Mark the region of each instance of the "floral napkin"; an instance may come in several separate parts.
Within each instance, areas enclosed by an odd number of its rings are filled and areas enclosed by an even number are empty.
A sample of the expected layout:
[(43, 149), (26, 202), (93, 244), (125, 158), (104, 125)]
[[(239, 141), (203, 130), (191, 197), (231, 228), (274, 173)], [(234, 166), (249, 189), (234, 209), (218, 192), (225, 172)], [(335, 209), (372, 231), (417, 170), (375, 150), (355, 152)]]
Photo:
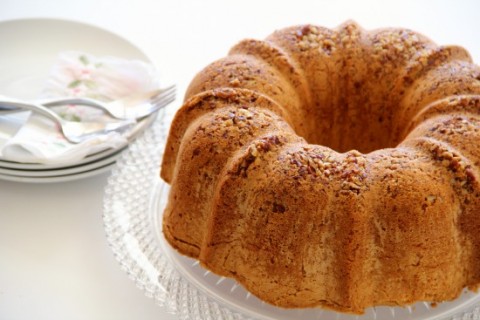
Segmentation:
[[(94, 98), (105, 102), (121, 98), (137, 92), (145, 92), (159, 88), (158, 74), (153, 66), (138, 60), (129, 60), (112, 57), (96, 57), (85, 52), (62, 52), (53, 66), (41, 98), (60, 96), (69, 96)], [(116, 148), (127, 143), (126, 136), (115, 132), (77, 144), (70, 143), (61, 136), (51, 121), (40, 115), (32, 113), (18, 131), (4, 143), (0, 145), (0, 159), (25, 163), (64, 164), (74, 164), (90, 154), (110, 148)], [(70, 105), (52, 108), (56, 112), (67, 120), (76, 121), (89, 121), (93, 120), (116, 121), (100, 110), (84, 106)], [(11, 120), (16, 118), (10, 115)], [(20, 113), (17, 119), (21, 117)]]

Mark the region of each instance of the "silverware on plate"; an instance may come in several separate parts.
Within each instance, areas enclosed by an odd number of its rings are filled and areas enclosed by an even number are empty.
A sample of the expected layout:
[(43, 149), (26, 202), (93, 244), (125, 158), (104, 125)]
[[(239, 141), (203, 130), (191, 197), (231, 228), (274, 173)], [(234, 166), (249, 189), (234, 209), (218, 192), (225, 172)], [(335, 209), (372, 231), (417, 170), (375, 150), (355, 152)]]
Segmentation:
[[(127, 130), (137, 123), (136, 120), (140, 120), (152, 114), (175, 100), (175, 86), (171, 86), (165, 89), (156, 90), (145, 94), (137, 94), (121, 99), (106, 103), (86, 98), (61, 98), (46, 100), (42, 104), (38, 103), (25, 102), (20, 100), (0, 96), (0, 115), (27, 110), (35, 112), (52, 120), (65, 139), (72, 143), (76, 144), (108, 133), (114, 131), (121, 132)], [(85, 105), (104, 110), (113, 117), (120, 120), (109, 122), (81, 122), (65, 120), (56, 113), (47, 107), (64, 105), (69, 104)]]
[(33, 102), (22, 101), (2, 96), (0, 96), (0, 115), (5, 114), (22, 111), (27, 108), (18, 107), (17, 103), (28, 104), (39, 104), (47, 107), (51, 107), (65, 105), (80, 105), (87, 106), (102, 110), (112, 117), (120, 120), (131, 119), (136, 120), (145, 118), (172, 102), (175, 98), (175, 93), (176, 87), (173, 85), (163, 89), (159, 89), (148, 92), (137, 93), (126, 97), (109, 102), (103, 102), (95, 99), (83, 97), (63, 97), (43, 99)]
[(137, 122), (134, 120), (126, 120), (111, 122), (79, 122), (66, 120), (59, 116), (58, 114), (44, 106), (39, 104), (16, 102), (11, 101), (8, 105), (37, 113), (50, 119), (55, 123), (56, 127), (66, 140), (75, 144), (106, 134), (113, 131), (120, 131), (128, 129)]

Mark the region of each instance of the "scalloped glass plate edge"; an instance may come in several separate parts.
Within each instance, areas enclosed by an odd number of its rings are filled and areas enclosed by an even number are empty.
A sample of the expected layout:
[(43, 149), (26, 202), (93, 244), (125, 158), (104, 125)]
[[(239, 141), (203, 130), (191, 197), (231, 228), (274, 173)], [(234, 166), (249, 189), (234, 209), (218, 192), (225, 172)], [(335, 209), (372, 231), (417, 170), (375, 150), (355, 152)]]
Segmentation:
[[(259, 319), (277, 319), (285, 316), (306, 319), (396, 319), (471, 319), (480, 313), (480, 306), (475, 304), (480, 301), (480, 294), (468, 292), (452, 302), (441, 303), (433, 309), (430, 304), (421, 302), (409, 307), (385, 307), (369, 308), (363, 316), (344, 314), (321, 309), (308, 309), (286, 310), (269, 306), (251, 295), (232, 280), (217, 276), (201, 268), (198, 262), (180, 255), (167, 245), (160, 230), (162, 210), (165, 206), (169, 187), (158, 178), (159, 167), (168, 130), (167, 125), (169, 117), (162, 116), (154, 125), (146, 130), (122, 155), (108, 180), (104, 198), (104, 225), (109, 244), (121, 267), (143, 292), (158, 304), (166, 307), (168, 311), (179, 315), (180, 319), (247, 319), (251, 317)], [(234, 296), (220, 294), (229, 290)]]

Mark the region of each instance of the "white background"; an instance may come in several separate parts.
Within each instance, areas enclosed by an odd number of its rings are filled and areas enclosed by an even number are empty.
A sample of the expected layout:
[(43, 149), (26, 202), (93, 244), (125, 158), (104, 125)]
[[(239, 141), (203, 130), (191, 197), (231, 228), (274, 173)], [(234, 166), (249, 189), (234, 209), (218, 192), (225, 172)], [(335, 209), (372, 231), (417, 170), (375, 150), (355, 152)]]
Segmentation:
[[(0, 0), (0, 20), (30, 17), (48, 17), (72, 19), (96, 25), (121, 35), (139, 46), (157, 65), (165, 82), (177, 84), (181, 97), (192, 76), (207, 64), (225, 55), (233, 44), (244, 38), (263, 38), (276, 29), (296, 24), (310, 23), (333, 27), (351, 18), (367, 29), (390, 26), (405, 27), (424, 33), (439, 44), (458, 44), (469, 50), (474, 60), (480, 63), (480, 1), (310, 1), (293, 1), (278, 3), (270, 1), (172, 1), (134, 0), (86, 0), (76, 1), (54, 0)], [(78, 181), (44, 185), (40, 185), (0, 181), (0, 320), (27, 319), (177, 319), (144, 295), (120, 268), (106, 242), (102, 219), (102, 204), (103, 192), (109, 173)], [(180, 98), (174, 107), (180, 106)]]

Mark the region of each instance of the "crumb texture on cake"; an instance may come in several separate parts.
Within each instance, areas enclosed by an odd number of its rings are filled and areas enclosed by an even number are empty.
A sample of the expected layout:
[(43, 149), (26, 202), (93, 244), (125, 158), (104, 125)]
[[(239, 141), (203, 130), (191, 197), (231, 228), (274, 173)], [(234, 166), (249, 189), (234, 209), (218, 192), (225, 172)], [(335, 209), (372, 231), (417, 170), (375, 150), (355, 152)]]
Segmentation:
[(264, 301), (285, 308), (323, 307), (345, 312), (360, 313), (372, 305), (406, 305), (418, 301), (440, 302), (457, 298), (464, 288), (477, 289), (480, 283), (480, 69), (465, 50), (456, 46), (439, 46), (424, 36), (406, 29), (395, 28), (367, 31), (349, 21), (333, 30), (309, 24), (278, 30), (264, 40), (244, 40), (232, 48), (229, 55), (209, 65), (194, 77), (187, 91), (184, 103), (173, 120), (161, 169), (161, 177), (172, 186), (163, 219), (163, 233), (170, 244), (181, 253), (200, 260), (201, 264), (217, 274), (234, 278), (248, 290)]

